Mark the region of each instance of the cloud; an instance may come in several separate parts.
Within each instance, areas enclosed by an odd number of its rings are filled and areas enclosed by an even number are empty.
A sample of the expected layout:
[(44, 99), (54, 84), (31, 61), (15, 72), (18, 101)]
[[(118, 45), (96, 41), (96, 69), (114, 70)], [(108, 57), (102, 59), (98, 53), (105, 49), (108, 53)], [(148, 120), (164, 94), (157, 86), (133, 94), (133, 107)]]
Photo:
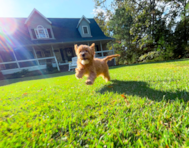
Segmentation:
[(105, 10), (104, 10), (101, 8), (96, 8), (98, 9), (93, 9), (93, 10), (92, 14), (97, 15), (99, 14), (97, 13), (102, 13), (106, 14)]
[(105, 20), (105, 21), (109, 21), (110, 20), (110, 16), (108, 16), (106, 11), (104, 9), (97, 7), (99, 8), (93, 9), (93, 12), (91, 14), (95, 15), (93, 16), (98, 16), (99, 13), (103, 13), (106, 19)]

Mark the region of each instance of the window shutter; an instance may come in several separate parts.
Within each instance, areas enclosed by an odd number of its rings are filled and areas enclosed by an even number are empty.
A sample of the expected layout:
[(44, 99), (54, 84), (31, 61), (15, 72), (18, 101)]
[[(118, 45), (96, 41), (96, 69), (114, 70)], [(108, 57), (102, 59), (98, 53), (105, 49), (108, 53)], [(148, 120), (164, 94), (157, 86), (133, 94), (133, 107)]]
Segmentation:
[(34, 29), (31, 29), (32, 35), (35, 40), (37, 38), (35, 33)]
[(46, 29), (48, 30), (49, 38), (52, 38), (51, 30), (50, 29)]
[(36, 37), (39, 38), (38, 32), (37, 29), (34, 29)]

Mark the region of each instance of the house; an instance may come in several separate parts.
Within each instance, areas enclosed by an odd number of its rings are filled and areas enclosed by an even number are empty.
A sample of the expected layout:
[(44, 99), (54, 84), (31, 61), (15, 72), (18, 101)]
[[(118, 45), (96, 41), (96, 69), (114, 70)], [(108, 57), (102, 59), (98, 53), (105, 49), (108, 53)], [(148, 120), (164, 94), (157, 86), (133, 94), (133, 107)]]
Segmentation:
[[(31, 13), (28, 18), (0, 18), (0, 70), (3, 75), (10, 74), (26, 69), (30, 71), (41, 70), (46, 69), (46, 66), (49, 62), (60, 71), (68, 71), (68, 64), (72, 61), (72, 57), (76, 56), (74, 49), (74, 44), (83, 44), (90, 45), (95, 42), (96, 46), (96, 53), (95, 57), (103, 58), (108, 55), (114, 54), (114, 50), (107, 50), (106, 47), (107, 43), (112, 41), (113, 38), (105, 36), (98, 25), (94, 19), (89, 19), (84, 16), (80, 18), (47, 18), (37, 10), (35, 8)], [(115, 63), (114, 59), (108, 63), (113, 66)]]

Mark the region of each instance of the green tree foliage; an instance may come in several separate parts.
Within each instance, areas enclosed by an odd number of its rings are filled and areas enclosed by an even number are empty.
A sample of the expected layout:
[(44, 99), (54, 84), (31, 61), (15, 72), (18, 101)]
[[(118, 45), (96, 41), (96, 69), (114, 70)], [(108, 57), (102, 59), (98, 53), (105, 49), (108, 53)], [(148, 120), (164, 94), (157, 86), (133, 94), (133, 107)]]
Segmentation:
[(98, 18), (97, 22), (106, 34), (106, 35), (110, 35), (116, 39), (114, 45), (117, 51), (117, 52), (121, 54), (121, 63), (132, 63), (140, 61), (139, 58), (143, 55), (150, 53), (154, 53), (151, 51), (159, 51), (161, 58), (158, 58), (164, 60), (176, 58), (180, 58), (184, 56), (188, 53), (187, 46), (189, 27), (188, 19), (189, 9), (189, 0), (160, 0), (162, 1), (154, 0), (112, 0), (110, 5), (107, 6), (108, 0), (95, 0), (95, 9), (103, 9), (103, 14), (98, 13), (96, 18)]

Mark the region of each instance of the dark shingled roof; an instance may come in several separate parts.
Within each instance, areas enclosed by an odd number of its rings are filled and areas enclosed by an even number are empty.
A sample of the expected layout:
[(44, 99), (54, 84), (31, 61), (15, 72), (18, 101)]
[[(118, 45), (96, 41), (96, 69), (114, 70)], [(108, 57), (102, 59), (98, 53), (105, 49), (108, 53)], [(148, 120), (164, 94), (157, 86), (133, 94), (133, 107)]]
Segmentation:
[(92, 37), (87, 37), (83, 38), (80, 34), (77, 28), (76, 28), (80, 18), (48, 18), (52, 23), (52, 27), (54, 35), (56, 39), (52, 40), (31, 40), (29, 32), (27, 26), (24, 24), (26, 20), (26, 18), (0, 18), (0, 48), (4, 48), (11, 47), (11, 48), (18, 47), (25, 45), (29, 45), (54, 43), (58, 43), (79, 42), (85, 41), (106, 40), (112, 40), (113, 38), (108, 37), (104, 35), (104, 34), (99, 27), (94, 19), (88, 19), (91, 23), (90, 22), (91, 33)]

